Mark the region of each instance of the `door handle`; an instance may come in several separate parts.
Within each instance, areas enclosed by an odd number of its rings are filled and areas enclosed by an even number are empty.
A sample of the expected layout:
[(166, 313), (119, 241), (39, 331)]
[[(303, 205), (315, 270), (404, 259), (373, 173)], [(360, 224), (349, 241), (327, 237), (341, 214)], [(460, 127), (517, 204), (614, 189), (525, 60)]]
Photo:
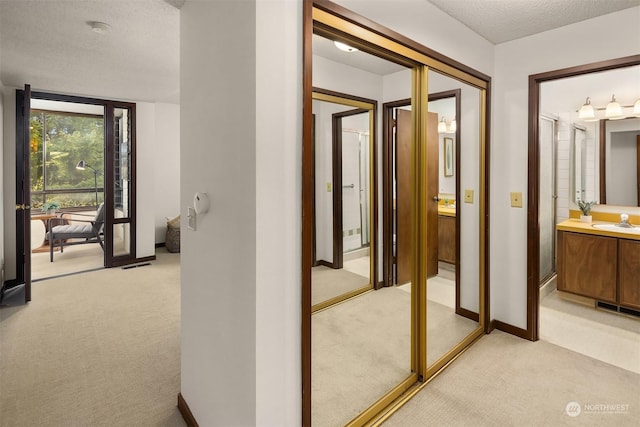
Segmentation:
[(16, 210), (27, 210), (31, 209), (31, 206), (29, 205), (20, 204), (16, 204)]
[(433, 199), (433, 201), (438, 202), (441, 200), (438, 196), (434, 196)]

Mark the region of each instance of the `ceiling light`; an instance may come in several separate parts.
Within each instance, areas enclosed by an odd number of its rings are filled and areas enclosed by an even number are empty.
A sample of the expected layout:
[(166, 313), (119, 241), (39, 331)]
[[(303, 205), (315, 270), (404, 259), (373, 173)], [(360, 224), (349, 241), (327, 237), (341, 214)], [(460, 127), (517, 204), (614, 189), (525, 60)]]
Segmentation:
[(100, 34), (105, 34), (109, 32), (111, 28), (109, 24), (102, 22), (93, 21), (89, 21), (88, 24), (91, 28), (93, 32)]
[(580, 108), (579, 113), (579, 118), (582, 119), (591, 119), (595, 118), (595, 112), (593, 107), (591, 104), (590, 99), (591, 98), (587, 97), (584, 105)]
[(346, 44), (338, 41), (334, 41), (334, 45), (339, 49), (346, 52), (355, 52), (359, 50)]
[(605, 116), (606, 118), (614, 120), (623, 118), (622, 109), (621, 105), (617, 102), (614, 95), (612, 95), (612, 99), (610, 103), (606, 105)]
[(444, 117), (442, 117), (442, 118), (438, 124), (438, 133), (445, 133), (447, 130), (447, 125)]

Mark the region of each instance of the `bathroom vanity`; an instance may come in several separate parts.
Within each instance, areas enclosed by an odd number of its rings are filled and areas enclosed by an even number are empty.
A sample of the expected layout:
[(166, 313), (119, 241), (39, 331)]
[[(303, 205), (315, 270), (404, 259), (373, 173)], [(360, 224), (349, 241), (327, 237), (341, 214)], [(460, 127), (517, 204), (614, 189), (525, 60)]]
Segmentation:
[(456, 208), (442, 205), (438, 205), (438, 260), (449, 263), (455, 264), (456, 260)]
[(640, 226), (629, 229), (616, 227), (614, 223), (599, 221), (592, 223), (583, 223), (576, 219), (569, 219), (557, 225), (557, 287), (558, 291), (583, 297), (583, 302), (592, 301), (595, 306), (611, 309), (627, 314), (640, 315)]

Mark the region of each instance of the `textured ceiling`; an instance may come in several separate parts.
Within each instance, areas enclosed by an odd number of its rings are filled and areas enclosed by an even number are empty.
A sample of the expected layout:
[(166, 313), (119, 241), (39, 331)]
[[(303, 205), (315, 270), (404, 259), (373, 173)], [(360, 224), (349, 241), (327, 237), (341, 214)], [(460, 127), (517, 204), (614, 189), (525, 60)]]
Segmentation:
[(492, 43), (497, 44), (553, 29), (599, 16), (640, 5), (640, 0), (426, 0), (465, 25)]
[[(179, 10), (186, 0), (0, 0), (0, 79), (6, 87), (21, 87), (26, 83), (31, 84), (33, 89), (116, 99), (156, 102), (179, 102)], [(432, 3), (494, 43), (517, 38), (640, 4), (640, 0), (424, 0)], [(87, 21), (101, 21), (111, 25), (111, 32), (103, 35), (90, 31)], [(378, 74), (388, 74), (387, 63)]]
[[(125, 100), (179, 103), (179, 11), (180, 1), (146, 0), (125, 1), (121, 0), (44, 1), (0, 0), (0, 79), (5, 86), (21, 87), (26, 83), (31, 84), (33, 89)], [(87, 25), (90, 20), (104, 22), (112, 26), (109, 34), (97, 34)]]

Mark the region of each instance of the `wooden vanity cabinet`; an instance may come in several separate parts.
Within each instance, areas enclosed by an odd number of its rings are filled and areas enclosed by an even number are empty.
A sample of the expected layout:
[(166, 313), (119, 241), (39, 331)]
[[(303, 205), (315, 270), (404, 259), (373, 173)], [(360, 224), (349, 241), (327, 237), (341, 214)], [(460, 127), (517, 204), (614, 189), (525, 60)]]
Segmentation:
[(572, 293), (635, 310), (640, 310), (640, 241), (628, 239), (595, 235), (575, 232), (558, 231), (557, 238), (558, 251), (557, 266), (557, 290)]
[(451, 216), (438, 215), (438, 260), (449, 263), (455, 264), (456, 260), (456, 218)]
[(618, 248), (619, 254), (618, 258), (619, 278), (619, 305), (636, 309), (640, 309), (640, 241), (619, 239), (619, 244)]
[(558, 231), (557, 240), (558, 249), (557, 270), (557, 289), (607, 302), (617, 303), (617, 242), (616, 238), (569, 232)]

